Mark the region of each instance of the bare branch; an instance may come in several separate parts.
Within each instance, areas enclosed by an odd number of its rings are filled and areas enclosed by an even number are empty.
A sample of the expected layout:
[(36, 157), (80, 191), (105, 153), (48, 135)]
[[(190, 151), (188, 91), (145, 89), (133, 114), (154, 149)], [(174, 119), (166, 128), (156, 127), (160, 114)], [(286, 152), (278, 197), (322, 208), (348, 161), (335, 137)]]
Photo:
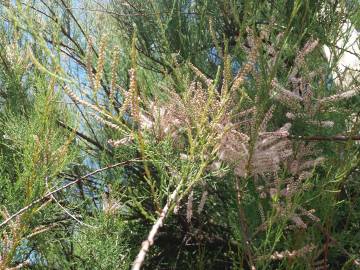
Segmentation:
[(180, 183), (170, 196), (168, 202), (167, 202), (162, 210), (160, 215), (157, 220), (152, 227), (152, 228), (149, 233), (147, 239), (142, 242), (141, 248), (136, 258), (133, 263), (132, 270), (140, 270), (143, 263), (146, 255), (153, 244), (154, 243), (154, 239), (160, 228), (163, 224), (164, 220), (166, 217), (170, 207), (173, 202), (176, 201), (176, 198), (181, 187)]

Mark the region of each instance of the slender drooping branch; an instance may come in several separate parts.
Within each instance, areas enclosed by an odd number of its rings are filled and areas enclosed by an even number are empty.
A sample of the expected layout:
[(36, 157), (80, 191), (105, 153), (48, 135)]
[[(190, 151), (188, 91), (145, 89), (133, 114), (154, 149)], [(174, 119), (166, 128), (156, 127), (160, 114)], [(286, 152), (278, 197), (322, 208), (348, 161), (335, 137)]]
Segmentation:
[[(53, 193), (50, 197), (50, 199), (52, 199), (66, 214), (80, 224), (87, 227), (92, 228), (97, 228), (96, 226), (92, 226), (92, 225), (85, 223), (80, 220), (67, 209), (58, 201), (54, 195)], [(46, 186), (48, 189), (48, 177), (45, 178)]]
[(104, 171), (117, 167), (126, 165), (132, 162), (138, 162), (141, 160), (137, 159), (132, 159), (134, 160), (130, 160), (118, 163), (111, 165), (98, 169), (72, 181), (67, 184), (47, 193), (43, 196), (42, 197), (35, 200), (12, 215), (6, 219), (0, 224), (0, 228), (4, 226), (12, 220), (23, 213), (24, 212), (38, 204), (47, 201), (52, 196), (57, 193), (81, 181), (91, 176)]

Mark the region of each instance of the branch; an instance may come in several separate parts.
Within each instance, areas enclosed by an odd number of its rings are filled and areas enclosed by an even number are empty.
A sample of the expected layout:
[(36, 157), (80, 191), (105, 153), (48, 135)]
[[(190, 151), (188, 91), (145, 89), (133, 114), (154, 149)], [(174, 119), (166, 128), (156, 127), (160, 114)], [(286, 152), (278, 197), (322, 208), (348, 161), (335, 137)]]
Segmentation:
[(341, 135), (329, 136), (301, 136), (289, 135), (288, 138), (291, 139), (295, 140), (314, 141), (359, 141), (360, 139), (360, 135), (350, 136)]
[(250, 239), (248, 231), (248, 226), (246, 220), (244, 209), (243, 209), (241, 201), (242, 201), (242, 197), (240, 187), (240, 180), (237, 176), (235, 180), (235, 184), (237, 203), (239, 213), (240, 231), (242, 235), (242, 237), (245, 242), (245, 252), (248, 259), (249, 266), (253, 269), (256, 270), (255, 266), (254, 266), (252, 253), (251, 248)]
[(79, 132), (75, 129), (68, 126), (63, 122), (59, 120), (57, 120), (57, 123), (62, 127), (66, 129), (71, 132), (73, 132), (78, 136), (88, 142), (95, 146), (100, 150), (103, 151), (105, 150), (111, 153), (111, 151), (107, 149), (106, 149), (97, 141), (96, 141), (82, 133)]
[[(93, 226), (84, 222), (79, 219), (74, 215), (58, 201), (54, 195), (52, 194), (50, 197), (66, 214), (80, 224), (87, 227), (92, 228), (98, 228), (95, 226)], [(48, 188), (48, 177), (45, 178), (46, 187)]]
[(47, 193), (42, 197), (34, 201), (18, 211), (5, 220), (0, 224), (0, 228), (2, 227), (18, 216), (22, 214), (24, 212), (33, 207), (37, 204), (45, 201), (49, 199), (52, 195), (61, 191), (85, 179), (88, 177), (107, 170), (117, 167), (126, 165), (130, 163), (131, 162), (140, 162), (140, 160), (138, 159), (132, 159), (134, 160), (130, 160), (123, 162), (118, 163), (111, 165), (109, 165), (103, 168), (98, 169), (83, 176), (65, 185)]
[(168, 202), (167, 202), (162, 210), (160, 215), (157, 220), (152, 227), (152, 228), (149, 233), (147, 239), (142, 242), (141, 248), (136, 258), (133, 263), (132, 270), (140, 270), (143, 263), (146, 255), (153, 244), (154, 243), (154, 239), (160, 228), (163, 224), (164, 220), (166, 217), (170, 207), (173, 201), (175, 201), (181, 186), (182, 185), (178, 185), (177, 187), (170, 196)]

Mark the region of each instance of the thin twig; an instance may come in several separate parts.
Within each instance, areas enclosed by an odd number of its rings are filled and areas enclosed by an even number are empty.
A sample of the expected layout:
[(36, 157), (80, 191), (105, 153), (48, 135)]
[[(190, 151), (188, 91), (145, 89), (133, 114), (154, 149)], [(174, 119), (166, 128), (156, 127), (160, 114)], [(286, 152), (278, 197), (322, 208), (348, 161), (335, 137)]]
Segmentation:
[(95, 174), (117, 167), (126, 165), (130, 163), (131, 162), (138, 162), (141, 160), (137, 159), (132, 159), (134, 160), (130, 160), (123, 162), (118, 163), (111, 165), (109, 165), (103, 168), (98, 169), (83, 176), (65, 185), (47, 193), (42, 197), (33, 201), (33, 202), (24, 207), (15, 213), (5, 220), (0, 224), (0, 228), (4, 226), (16, 217), (18, 216), (29, 209), (33, 207), (37, 204), (45, 201), (49, 199), (52, 195), (61, 191)]
[(23, 238), (29, 239), (35, 236), (44, 232), (46, 232), (52, 229), (53, 228), (57, 227), (60, 224), (56, 223), (53, 223), (55, 224), (51, 224), (48, 226), (40, 226), (34, 229), (34, 231), (25, 237)]
[[(67, 209), (62, 205), (60, 203), (53, 194), (49, 196), (67, 215), (76, 221), (80, 224), (87, 227), (94, 229), (98, 227), (85, 223), (80, 220)], [(45, 178), (46, 187), (48, 188), (48, 177)]]

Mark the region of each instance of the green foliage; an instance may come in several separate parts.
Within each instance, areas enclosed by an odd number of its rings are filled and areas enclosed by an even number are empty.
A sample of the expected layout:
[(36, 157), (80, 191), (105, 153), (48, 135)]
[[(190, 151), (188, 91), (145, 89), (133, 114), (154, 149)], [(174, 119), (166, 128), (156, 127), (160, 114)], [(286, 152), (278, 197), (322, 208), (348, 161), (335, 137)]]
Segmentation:
[[(360, 265), (359, 220), (359, 81), (359, 70), (337, 70), (343, 52), (335, 42), (349, 34), (342, 29), (344, 21), (358, 25), (359, 3), (355, 1), (304, 1), (192, 0), (110, 1), (103, 5), (90, 1), (59, 1), (16, 2), (1, 5), (0, 12), (6, 23), (1, 29), (0, 54), (0, 269), (115, 269), (127, 269), (141, 265), (145, 269), (354, 269)], [(324, 55), (324, 45), (337, 54), (329, 61)]]

